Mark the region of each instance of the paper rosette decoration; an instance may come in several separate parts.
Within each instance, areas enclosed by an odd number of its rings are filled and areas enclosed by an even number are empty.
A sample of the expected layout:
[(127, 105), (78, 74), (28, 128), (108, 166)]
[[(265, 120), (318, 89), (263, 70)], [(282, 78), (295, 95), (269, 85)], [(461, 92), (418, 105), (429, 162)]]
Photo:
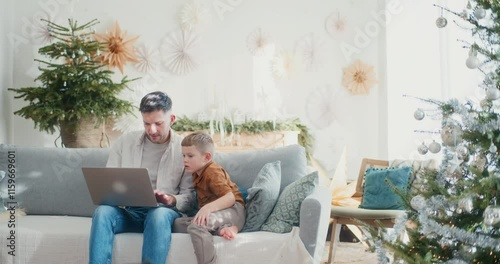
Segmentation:
[(296, 49), (296, 53), (300, 54), (305, 66), (308, 71), (314, 71), (319, 69), (324, 63), (326, 58), (325, 43), (324, 39), (312, 33), (310, 33), (297, 42)]
[(339, 12), (335, 12), (328, 16), (325, 23), (325, 28), (328, 33), (332, 36), (336, 36), (345, 32), (347, 26), (347, 22), (346, 18), (342, 17), (341, 17)]
[[(120, 131), (123, 133), (125, 133), (138, 130), (143, 129), (143, 121), (140, 114), (127, 114), (121, 116), (115, 120), (113, 130)], [(154, 91), (147, 89), (143, 81), (139, 81), (128, 89), (123, 89), (120, 93), (118, 97), (121, 99), (126, 100), (132, 103), (136, 109), (139, 109), (140, 100), (137, 98), (141, 98), (148, 93)]]
[(298, 74), (302, 69), (301, 64), (298, 57), (295, 53), (287, 51), (281, 51), (272, 59), (271, 64), (272, 72), (275, 79), (290, 79), (294, 76)]
[(188, 31), (181, 31), (179, 32), (172, 32), (165, 38), (161, 47), (161, 54), (164, 65), (170, 70), (174, 73), (178, 75), (184, 75), (194, 70), (198, 66), (198, 62), (196, 61), (197, 47), (199, 41), (199, 37), (192, 32)]
[(272, 39), (270, 35), (266, 32), (265, 32), (260, 28), (258, 28), (252, 32), (247, 38), (247, 45), (248, 49), (252, 55), (256, 56), (260, 56), (264, 54), (265, 53), (265, 49), (272, 43)]
[(128, 62), (137, 62), (135, 51), (133, 44), (139, 37), (139, 36), (132, 37), (127, 39), (127, 35), (125, 31), (123, 33), (118, 23), (116, 21), (112, 32), (108, 32), (104, 35), (99, 34), (95, 34), (97, 40), (106, 42), (106, 48), (102, 54), (102, 61), (110, 67), (117, 67), (123, 74), (123, 66)]
[(335, 100), (338, 89), (334, 89), (329, 85), (324, 85), (318, 87), (309, 94), (306, 101), (306, 113), (308, 118), (314, 126), (320, 129), (323, 129), (329, 126), (336, 120), (335, 107)]
[(364, 94), (368, 94), (370, 89), (377, 83), (375, 76), (374, 67), (370, 65), (364, 64), (361, 60), (357, 60), (349, 66), (343, 69), (343, 79), (342, 84), (351, 94), (355, 95)]
[(179, 12), (179, 22), (182, 29), (186, 31), (190, 31), (195, 29), (205, 22), (208, 18), (209, 14), (208, 10), (201, 5), (198, 1), (189, 1), (184, 4), (181, 8)]
[(160, 58), (159, 53), (157, 49), (153, 49), (145, 45), (142, 45), (137, 48), (136, 52), (137, 56), (137, 62), (135, 65), (137, 69), (141, 72), (147, 73), (153, 71), (155, 71), (158, 67), (160, 63)]

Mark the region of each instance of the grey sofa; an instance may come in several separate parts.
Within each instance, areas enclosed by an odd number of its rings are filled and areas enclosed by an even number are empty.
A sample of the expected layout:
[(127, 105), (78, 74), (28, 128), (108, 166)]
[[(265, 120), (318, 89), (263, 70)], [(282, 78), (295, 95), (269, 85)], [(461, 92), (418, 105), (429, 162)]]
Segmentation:
[[(109, 149), (77, 149), (30, 147), (1, 144), (0, 149), (0, 171), (5, 172), (5, 177), (0, 183), (0, 193), (8, 210), (0, 214), (0, 263), (88, 263), (88, 244), (91, 219), (95, 207), (92, 203), (86, 184), (81, 171), (81, 167), (105, 167)], [(240, 233), (235, 240), (227, 241), (219, 237), (215, 237), (217, 252), (221, 256), (220, 263), (320, 263), (329, 223), (331, 195), (326, 188), (319, 187), (302, 202), (300, 214), (300, 226), (285, 234), (278, 234), (264, 231)], [(308, 170), (304, 149), (298, 144), (274, 149), (235, 153), (216, 153), (215, 160), (227, 169), (233, 180), (239, 186), (246, 189), (250, 188), (257, 174), (264, 164), (277, 160), (281, 161), (282, 173), (281, 190), (290, 183), (307, 174)], [(140, 263), (142, 234), (132, 233), (116, 234), (114, 248), (113, 263)], [(188, 234), (174, 233), (167, 263), (197, 263)]]

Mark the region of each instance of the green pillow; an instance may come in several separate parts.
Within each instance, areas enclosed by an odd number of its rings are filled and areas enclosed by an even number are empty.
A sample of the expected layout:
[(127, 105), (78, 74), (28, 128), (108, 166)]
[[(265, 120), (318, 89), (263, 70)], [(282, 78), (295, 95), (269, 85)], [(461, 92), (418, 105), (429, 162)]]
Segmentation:
[(302, 202), (307, 196), (311, 194), (318, 184), (318, 172), (316, 171), (308, 175), (299, 179), (285, 187), (283, 191), (280, 195), (276, 204), (271, 214), (260, 230), (278, 233), (286, 233), (291, 231), (293, 226), (299, 226), (300, 214), (300, 207)]
[(400, 167), (398, 168), (368, 168), (365, 173), (363, 197), (359, 208), (370, 209), (402, 210), (404, 209), (401, 197), (397, 195), (385, 181), (387, 179), (397, 188), (404, 192), (408, 191), (409, 185), (409, 181), (412, 170), (412, 167)]
[(279, 161), (269, 163), (265, 164), (259, 172), (251, 188), (248, 189), (248, 195), (246, 199), (246, 221), (244, 226), (241, 231), (244, 232), (260, 231), (261, 227), (271, 213), (274, 207), (279, 195), (281, 180), (281, 162)]

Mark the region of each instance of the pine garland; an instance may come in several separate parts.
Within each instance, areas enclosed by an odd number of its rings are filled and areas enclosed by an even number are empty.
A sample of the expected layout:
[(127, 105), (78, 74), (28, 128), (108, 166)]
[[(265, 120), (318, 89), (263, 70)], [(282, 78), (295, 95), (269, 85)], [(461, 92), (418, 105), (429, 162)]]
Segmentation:
[(103, 69), (104, 65), (100, 59), (100, 51), (105, 44), (94, 40), (92, 27), (99, 23), (96, 19), (81, 25), (69, 18), (69, 27), (64, 27), (49, 21), (45, 20), (50, 34), (56, 41), (39, 49), (39, 54), (49, 57), (50, 61), (34, 59), (43, 66), (38, 67), (41, 73), (35, 80), (41, 83), (41, 87), (9, 88), (8, 90), (15, 92), (15, 98), (30, 102), (28, 105), (14, 112), (15, 114), (34, 121), (36, 129), (53, 134), (63, 124), (77, 124), (79, 120), (96, 118), (99, 123), (111, 117), (115, 117), (132, 112), (134, 106), (130, 102), (117, 98), (117, 94), (125, 88), (130, 80), (126, 76), (118, 83), (114, 83), (111, 78), (113, 71)]
[[(313, 138), (307, 127), (301, 123), (299, 119), (291, 119), (273, 122), (274, 121), (250, 121), (239, 124), (234, 124), (234, 132), (230, 120), (226, 119), (224, 121), (224, 130), (229, 133), (248, 134), (258, 134), (275, 131), (299, 131), (298, 139), (298, 143), (305, 148), (307, 157), (310, 158), (313, 145)], [(176, 119), (175, 123), (172, 125), (172, 129), (176, 131), (189, 131), (206, 130), (210, 128), (210, 121), (196, 121), (191, 119), (186, 116), (181, 117)], [(214, 126), (217, 132), (219, 129), (215, 126)]]

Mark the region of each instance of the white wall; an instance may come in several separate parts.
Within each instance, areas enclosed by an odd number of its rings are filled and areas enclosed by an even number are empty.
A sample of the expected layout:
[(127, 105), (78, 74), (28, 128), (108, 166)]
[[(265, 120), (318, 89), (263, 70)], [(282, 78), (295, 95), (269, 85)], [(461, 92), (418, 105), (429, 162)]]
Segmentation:
[[(11, 132), (12, 125), (11, 102), (10, 96), (7, 93), (7, 87), (12, 87), (12, 54), (8, 48), (9, 47), (8, 38), (4, 37), (0, 39), (0, 61), (0, 109), (0, 143), (12, 143)], [(4, 2), (4, 7), (0, 12), (1, 21), (0, 26), (0, 36), (7, 36), (9, 32), (11, 32), (11, 28), (13, 21), (13, 0), (8, 0)]]
[[(457, 17), (446, 12), (443, 13), (449, 24), (443, 28), (437, 28), (435, 22), (442, 12), (431, 4), (437, 3), (452, 10), (462, 11), (465, 7), (467, 1), (416, 1), (404, 0), (401, 14), (393, 17), (387, 28), (388, 120), (389, 158), (418, 159), (440, 158), (442, 153), (421, 155), (417, 150), (418, 146), (424, 142), (428, 146), (432, 141), (441, 142), (440, 134), (441, 122), (431, 110), (436, 109), (436, 105), (425, 102), (416, 98), (444, 100), (455, 98), (462, 100), (466, 98), (471, 98), (478, 102), (484, 97), (484, 93), (478, 92), (477, 87), (480, 81), (477, 71), (469, 69), (465, 66), (468, 50), (462, 48), (463, 44), (456, 40), (469, 40), (470, 32), (458, 27), (453, 21), (465, 26), (467, 24)], [(428, 111), (430, 115), (419, 121), (413, 118), (413, 113), (418, 107)]]
[[(371, 1), (360, 0), (340, 1), (239, 0), (212, 0), (203, 2), (211, 15), (211, 20), (200, 29), (200, 67), (186, 76), (178, 76), (171, 73), (163, 66), (155, 73), (148, 75), (141, 73), (132, 65), (125, 66), (125, 74), (131, 77), (143, 77), (142, 81), (135, 84), (145, 83), (147, 90), (163, 90), (173, 97), (175, 112), (179, 115), (187, 115), (194, 117), (200, 112), (208, 112), (213, 100), (214, 88), (220, 103), (225, 97), (226, 109), (231, 111), (238, 110), (258, 118), (272, 117), (272, 109), (276, 110), (278, 117), (299, 117), (311, 130), (316, 139), (314, 155), (331, 175), (336, 167), (338, 158), (343, 146), (347, 146), (349, 175), (354, 179), (362, 157), (375, 157), (386, 158), (388, 154), (387, 123), (386, 53), (385, 27), (383, 18), (379, 16), (385, 7), (385, 0)], [(153, 49), (159, 49), (165, 37), (179, 27), (176, 18), (178, 10), (185, 1), (177, 0), (152, 0), (144, 2), (110, 0), (106, 1), (54, 0), (23, 0), (15, 2), (12, 12), (12, 27), (8, 30), (22, 40), (8, 46), (14, 57), (12, 87), (33, 86), (33, 79), (38, 76), (38, 64), (33, 62), (33, 58), (40, 58), (36, 51), (43, 45), (30, 35), (35, 32), (38, 18), (49, 12), (55, 22), (65, 25), (69, 16), (83, 23), (97, 17), (101, 23), (95, 28), (99, 34), (111, 29), (115, 19), (129, 36), (140, 35), (137, 46), (144, 44)], [(293, 51), (299, 40), (311, 33), (324, 41), (324, 64), (316, 71), (305, 71), (287, 80), (269, 79), (269, 60), (252, 57), (247, 48), (247, 36), (259, 26), (272, 36), (277, 50), (283, 49)], [(379, 82), (367, 95), (350, 95), (342, 86), (342, 70), (356, 59), (360, 59), (366, 63), (374, 66)], [(10, 114), (9, 124), (12, 128), (12, 143), (22, 145), (53, 146), (57, 136), (39, 132), (33, 128), (33, 122)], [(346, 19), (346, 32), (331, 37), (325, 30), (325, 19), (336, 11)], [(2, 104), (1, 108), (4, 113), (11, 113), (25, 104), (17, 99), (12, 107)], [(314, 107), (330, 108), (331, 113), (323, 119), (314, 114), (318, 109)], [(214, 6), (222, 3), (229, 8), (222, 16), (218, 15)], [(266, 84), (263, 91), (271, 97), (265, 106), (261, 103), (262, 83)], [(347, 45), (355, 47), (356, 51), (349, 55), (340, 48)], [(117, 73), (116, 78), (122, 78), (121, 74)], [(1, 91), (6, 94), (4, 85)], [(12, 98), (10, 91), (7, 96)], [(267, 113), (261, 110), (268, 109)]]

